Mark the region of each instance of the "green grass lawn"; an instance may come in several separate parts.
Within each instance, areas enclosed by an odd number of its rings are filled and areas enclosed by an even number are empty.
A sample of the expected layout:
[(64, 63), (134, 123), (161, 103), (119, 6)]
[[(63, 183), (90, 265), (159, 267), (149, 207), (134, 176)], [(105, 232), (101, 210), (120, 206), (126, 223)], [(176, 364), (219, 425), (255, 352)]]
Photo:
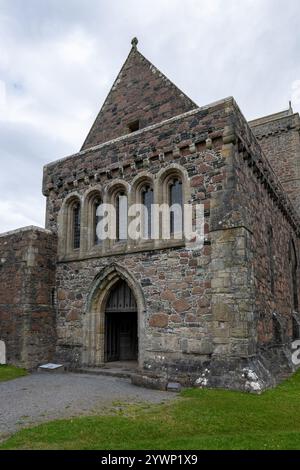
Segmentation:
[(2, 381), (6, 381), (10, 380), (27, 375), (27, 371), (24, 369), (8, 365), (0, 365), (0, 382)]
[(164, 449), (183, 449), (187, 450), (204, 449), (300, 449), (300, 371), (276, 388), (259, 395), (220, 390), (204, 390), (192, 389), (184, 391), (177, 400), (160, 405), (148, 405), (118, 407), (110, 413), (103, 416), (85, 417), (68, 420), (59, 420), (22, 430), (3, 443), (0, 449)]

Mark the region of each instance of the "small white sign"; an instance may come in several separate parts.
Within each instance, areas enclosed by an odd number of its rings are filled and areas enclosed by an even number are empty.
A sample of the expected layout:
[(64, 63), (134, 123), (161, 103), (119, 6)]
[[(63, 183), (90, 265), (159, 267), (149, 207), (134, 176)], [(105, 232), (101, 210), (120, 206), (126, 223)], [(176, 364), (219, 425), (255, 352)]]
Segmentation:
[(48, 363), (40, 366), (39, 366), (40, 368), (45, 369), (49, 369), (51, 370), (63, 367), (63, 365), (62, 364)]

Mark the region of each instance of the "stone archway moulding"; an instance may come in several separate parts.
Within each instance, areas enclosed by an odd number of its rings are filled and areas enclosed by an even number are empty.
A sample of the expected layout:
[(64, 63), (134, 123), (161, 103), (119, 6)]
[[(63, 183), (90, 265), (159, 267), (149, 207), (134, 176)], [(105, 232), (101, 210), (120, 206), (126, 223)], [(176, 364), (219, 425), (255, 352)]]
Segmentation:
[(145, 324), (145, 301), (142, 289), (139, 283), (131, 273), (124, 267), (116, 263), (112, 263), (103, 269), (95, 278), (91, 286), (89, 294), (87, 299), (83, 324), (83, 365), (96, 367), (104, 364), (105, 321), (105, 311), (106, 303), (112, 288), (120, 279), (124, 280), (132, 291), (135, 297), (138, 313), (138, 358), (139, 366), (142, 367), (143, 361), (143, 351)]

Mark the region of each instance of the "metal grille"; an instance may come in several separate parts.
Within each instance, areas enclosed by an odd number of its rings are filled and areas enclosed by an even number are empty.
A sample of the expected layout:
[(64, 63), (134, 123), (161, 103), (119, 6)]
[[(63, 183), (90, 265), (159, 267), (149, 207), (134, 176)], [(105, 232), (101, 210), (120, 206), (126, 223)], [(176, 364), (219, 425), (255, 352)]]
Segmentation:
[(73, 248), (75, 249), (79, 249), (80, 247), (80, 204), (78, 203), (74, 206), (73, 211)]

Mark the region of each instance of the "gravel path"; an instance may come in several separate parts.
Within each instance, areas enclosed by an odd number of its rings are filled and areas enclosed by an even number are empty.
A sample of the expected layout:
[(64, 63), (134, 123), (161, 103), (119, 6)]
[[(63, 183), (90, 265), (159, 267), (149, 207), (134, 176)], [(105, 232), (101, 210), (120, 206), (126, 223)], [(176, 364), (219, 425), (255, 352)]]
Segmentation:
[(92, 414), (115, 406), (119, 403), (138, 403), (142, 402), (157, 403), (176, 398), (176, 394), (137, 387), (131, 384), (130, 380), (112, 377), (70, 373), (59, 374), (47, 373), (35, 373), (29, 376), (6, 382), (0, 382), (0, 439), (6, 437), (20, 428), (58, 418)]

